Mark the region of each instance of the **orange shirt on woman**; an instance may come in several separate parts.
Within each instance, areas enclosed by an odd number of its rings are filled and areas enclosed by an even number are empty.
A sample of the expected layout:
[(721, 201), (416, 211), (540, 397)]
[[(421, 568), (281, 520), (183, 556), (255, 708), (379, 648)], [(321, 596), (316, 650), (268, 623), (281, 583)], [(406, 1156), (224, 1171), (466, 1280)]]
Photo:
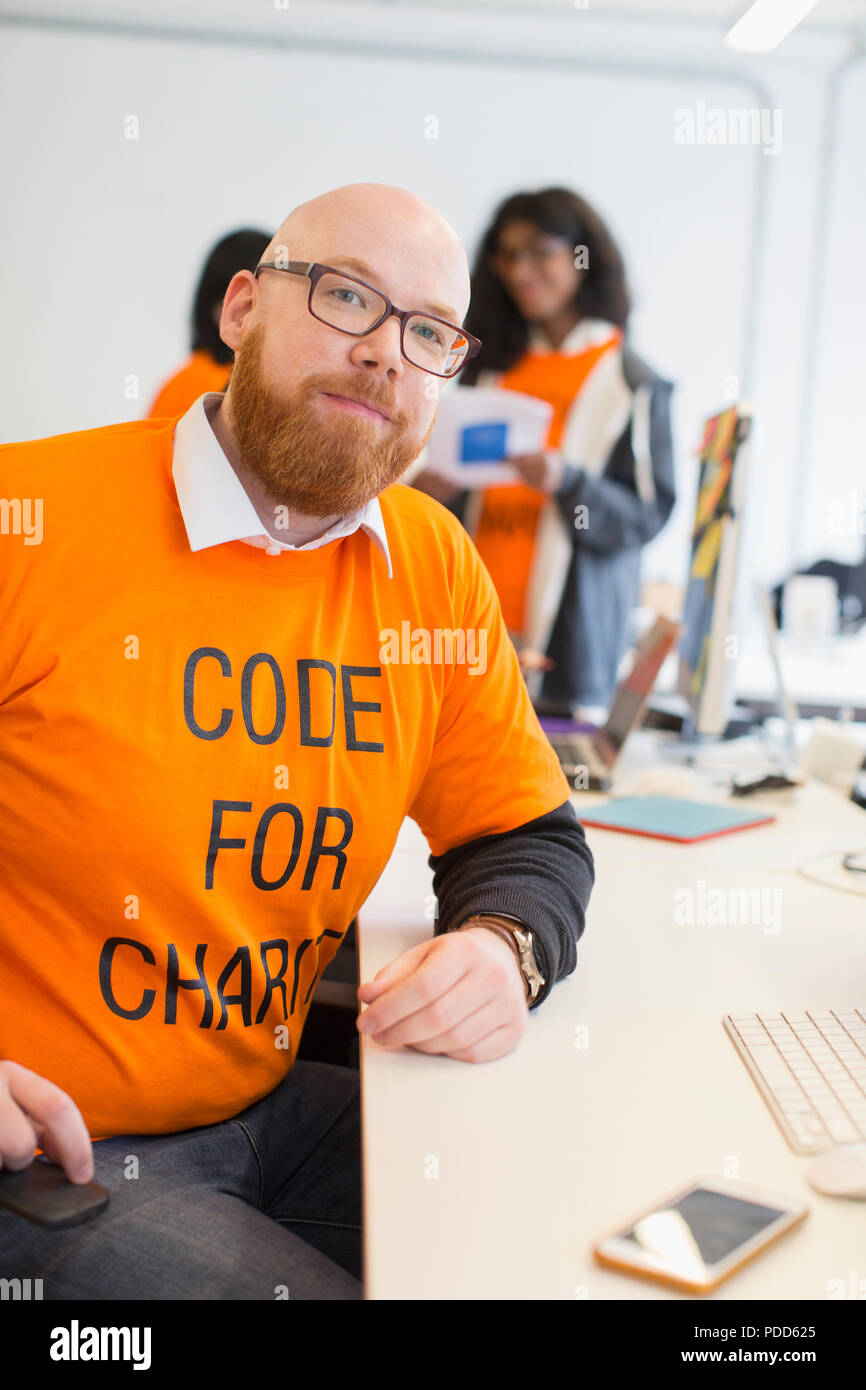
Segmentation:
[(163, 385), (155, 398), (148, 414), (148, 418), (170, 417), (174, 418), (183, 415), (200, 396), (208, 392), (225, 390), (230, 376), (232, 364), (219, 364), (205, 349), (193, 352), (187, 364)]
[[(526, 594), (533, 558), (538, 517), (548, 495), (542, 491), (521, 483), (485, 489), (475, 540), (475, 544), (494, 582), (508, 630), (518, 635), (524, 627)], [(545, 444), (547, 448), (559, 447), (571, 407), (589, 374), (606, 352), (622, 340), (618, 329), (607, 339), (576, 353), (527, 351), (520, 361), (503, 373), (497, 383), (502, 388), (521, 392), (548, 402), (554, 410)]]

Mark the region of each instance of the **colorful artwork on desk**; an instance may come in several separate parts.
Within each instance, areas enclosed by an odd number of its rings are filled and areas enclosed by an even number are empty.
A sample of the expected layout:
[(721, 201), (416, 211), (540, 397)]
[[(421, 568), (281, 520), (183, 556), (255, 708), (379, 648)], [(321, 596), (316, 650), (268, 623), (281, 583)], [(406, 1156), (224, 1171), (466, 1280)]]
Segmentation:
[(703, 687), (709, 658), (716, 582), (724, 532), (731, 519), (730, 492), (734, 460), (738, 444), (738, 414), (735, 406), (707, 420), (699, 452), (700, 472), (693, 530), (690, 569), (683, 611), (684, 630), (679, 652), (689, 669), (689, 693), (697, 696)]

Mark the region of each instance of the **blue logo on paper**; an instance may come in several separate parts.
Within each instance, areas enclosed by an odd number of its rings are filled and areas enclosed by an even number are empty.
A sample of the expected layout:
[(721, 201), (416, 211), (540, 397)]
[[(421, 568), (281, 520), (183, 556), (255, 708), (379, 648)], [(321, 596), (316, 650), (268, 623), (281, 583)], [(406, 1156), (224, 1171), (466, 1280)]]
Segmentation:
[(491, 463), (499, 461), (506, 455), (507, 425), (504, 421), (494, 421), (466, 427), (461, 432), (460, 452), (459, 459), (460, 463)]

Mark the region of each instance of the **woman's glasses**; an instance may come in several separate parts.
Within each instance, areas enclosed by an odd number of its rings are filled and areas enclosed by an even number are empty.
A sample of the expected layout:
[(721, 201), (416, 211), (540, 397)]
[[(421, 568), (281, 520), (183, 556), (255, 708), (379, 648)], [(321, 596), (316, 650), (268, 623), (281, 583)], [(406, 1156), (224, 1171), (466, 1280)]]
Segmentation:
[(491, 254), (489, 261), (492, 269), (497, 273), (509, 270), (525, 258), (534, 266), (538, 266), (558, 255), (569, 245), (568, 239), (564, 237), (557, 237), (541, 242), (536, 242), (529, 246), (512, 250), (507, 248), (498, 249)]

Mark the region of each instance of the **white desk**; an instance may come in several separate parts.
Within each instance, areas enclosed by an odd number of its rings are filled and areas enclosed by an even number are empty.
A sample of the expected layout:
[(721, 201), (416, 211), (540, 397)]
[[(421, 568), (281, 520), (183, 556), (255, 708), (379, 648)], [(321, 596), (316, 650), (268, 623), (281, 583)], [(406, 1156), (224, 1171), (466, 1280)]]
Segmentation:
[[(828, 1281), (864, 1273), (866, 1204), (821, 1197), (805, 1182), (806, 1159), (792, 1153), (720, 1024), (726, 1012), (854, 1005), (866, 1002), (866, 899), (811, 883), (796, 872), (797, 863), (829, 851), (866, 847), (866, 813), (819, 783), (745, 802), (778, 813), (778, 823), (686, 847), (587, 827), (597, 873), (576, 969), (539, 1007), (519, 1048), (493, 1063), (471, 1064), (403, 1049), (387, 1052), (362, 1036), (366, 1288), (371, 1299), (676, 1299), (685, 1295), (598, 1267), (589, 1252), (595, 1238), (696, 1175), (723, 1173), (805, 1199), (813, 1211), (804, 1224), (722, 1286), (713, 1299), (827, 1298)], [(432, 890), (426, 841), (407, 819), (390, 863), (359, 917), (360, 979), (367, 980), (394, 956), (433, 933), (424, 911)], [(768, 935), (760, 925), (684, 926), (674, 920), (674, 893), (701, 880), (709, 887), (781, 889), (782, 930)], [(649, 734), (632, 738), (617, 782), (620, 791), (658, 745)], [(576, 795), (577, 814), (607, 797)]]

